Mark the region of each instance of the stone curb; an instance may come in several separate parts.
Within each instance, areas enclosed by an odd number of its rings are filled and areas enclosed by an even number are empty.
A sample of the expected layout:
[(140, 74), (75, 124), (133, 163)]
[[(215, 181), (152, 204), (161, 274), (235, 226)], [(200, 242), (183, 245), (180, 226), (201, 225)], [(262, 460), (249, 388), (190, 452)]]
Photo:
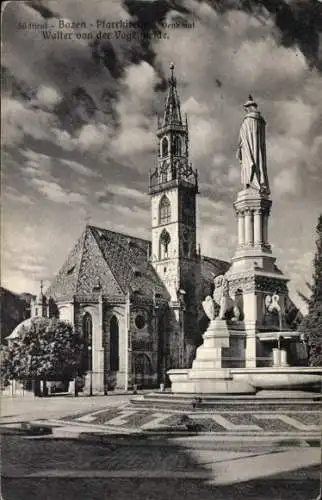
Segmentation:
[(0, 434), (16, 434), (28, 436), (46, 436), (54, 438), (69, 438), (80, 439), (88, 441), (109, 441), (112, 439), (119, 439), (119, 444), (123, 444), (125, 439), (131, 440), (132, 445), (134, 440), (140, 441), (145, 445), (153, 443), (154, 444), (159, 440), (163, 440), (167, 438), (184, 439), (188, 441), (190, 445), (199, 438), (205, 443), (205, 438), (210, 442), (214, 443), (223, 442), (247, 443), (257, 444), (271, 442), (272, 444), (281, 443), (289, 443), (294, 447), (294, 442), (299, 443), (308, 442), (315, 443), (318, 447), (320, 443), (320, 433), (315, 431), (306, 431), (305, 433), (293, 432), (266, 432), (256, 433), (247, 431), (225, 432), (201, 432), (185, 430), (177, 430), (147, 429), (145, 430), (87, 423), (82, 423), (51, 419), (52, 420), (35, 420), (27, 422), (0, 424)]
[(0, 424), (0, 435), (9, 435), (32, 436), (48, 436), (53, 434), (53, 427), (45, 424), (41, 425), (30, 423), (32, 422), (26, 422), (24, 421), (19, 423), (3, 425), (5, 424)]

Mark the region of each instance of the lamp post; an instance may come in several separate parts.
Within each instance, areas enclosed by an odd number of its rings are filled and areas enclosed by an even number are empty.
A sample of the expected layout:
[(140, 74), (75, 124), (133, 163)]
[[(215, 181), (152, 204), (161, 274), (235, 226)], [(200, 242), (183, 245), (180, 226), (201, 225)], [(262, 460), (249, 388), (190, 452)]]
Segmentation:
[(90, 376), (90, 381), (89, 396), (92, 396), (93, 394), (93, 385), (92, 374), (93, 376), (92, 367), (92, 347), (90, 344), (88, 347), (89, 360)]
[(129, 367), (129, 349), (130, 327), (130, 293), (128, 292), (126, 297), (125, 312), (125, 366), (125, 373), (124, 388), (126, 392), (128, 391)]
[(78, 385), (77, 387), (78, 381), (78, 371), (76, 367), (74, 375), (74, 396), (77, 397), (78, 397)]
[(157, 312), (159, 308), (156, 299), (156, 293), (153, 289), (153, 309), (154, 329), (154, 333), (156, 340), (157, 338), (158, 351), (157, 374), (157, 382), (160, 381), (160, 389), (163, 384), (163, 388), (164, 386), (164, 332), (160, 333), (158, 325), (158, 317)]
[(184, 368), (184, 319), (185, 303), (185, 299), (186, 291), (182, 289), (178, 289), (177, 291), (177, 295), (179, 303), (179, 364), (180, 368)]

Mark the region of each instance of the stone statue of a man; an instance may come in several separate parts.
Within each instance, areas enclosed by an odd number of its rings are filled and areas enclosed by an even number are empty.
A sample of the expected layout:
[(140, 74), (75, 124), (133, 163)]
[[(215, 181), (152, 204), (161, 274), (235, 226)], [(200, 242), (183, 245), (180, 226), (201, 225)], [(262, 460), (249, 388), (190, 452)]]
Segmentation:
[(252, 187), (262, 192), (269, 194), (269, 186), (267, 174), (266, 153), (265, 127), (266, 123), (257, 108), (257, 104), (253, 100), (251, 95), (248, 100), (244, 105), (246, 113), (240, 129), (239, 140), (239, 144), (237, 156), (241, 164), (241, 181), (244, 189)]

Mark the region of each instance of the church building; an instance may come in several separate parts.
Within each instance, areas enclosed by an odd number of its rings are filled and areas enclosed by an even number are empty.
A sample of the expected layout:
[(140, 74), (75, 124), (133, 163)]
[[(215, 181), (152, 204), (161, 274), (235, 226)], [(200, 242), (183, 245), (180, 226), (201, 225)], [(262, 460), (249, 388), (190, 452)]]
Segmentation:
[(88, 225), (45, 294), (38, 298), (38, 310), (46, 302), (48, 315), (55, 314), (71, 323), (82, 332), (90, 353), (88, 360), (88, 369), (91, 373), (93, 390), (98, 393), (106, 388), (127, 387), (133, 384), (140, 386), (152, 386), (166, 381), (166, 370), (175, 367), (184, 367), (192, 361), (195, 349), (201, 342), (201, 336), (207, 324), (201, 305), (202, 298), (211, 292), (214, 276), (225, 273), (229, 267), (228, 262), (199, 255), (196, 244), (196, 197), (198, 193), (198, 174), (189, 161), (189, 134), (187, 118), (182, 116), (172, 64), (164, 113), (157, 130), (158, 143), (157, 164), (150, 174), (149, 191), (151, 202), (151, 241), (105, 229)]
[[(149, 181), (149, 193), (151, 200), (151, 240), (115, 232), (105, 228), (87, 225), (61, 269), (45, 293), (39, 296), (33, 306), (33, 315), (56, 315), (71, 322), (82, 334), (88, 350), (88, 370), (92, 392), (101, 392), (118, 387), (126, 389), (134, 384), (140, 387), (151, 387), (167, 381), (166, 371), (172, 368), (190, 367), (197, 348), (202, 343), (202, 335), (207, 326), (207, 320), (201, 305), (205, 297), (213, 292), (214, 278), (228, 271), (231, 263), (201, 255), (196, 243), (196, 198), (198, 194), (198, 173), (189, 160), (189, 131), (187, 117), (182, 116), (173, 65), (172, 64), (164, 113), (156, 132), (158, 140), (157, 164), (151, 171)], [(246, 339), (247, 331), (241, 327), (237, 332), (236, 363), (243, 363), (246, 347), (256, 358), (255, 344)], [(269, 201), (255, 201), (257, 213), (269, 213)], [(245, 201), (239, 199), (235, 208), (237, 217), (249, 207)], [(234, 261), (232, 279), (237, 280), (239, 270), (239, 253)], [(239, 244), (240, 254), (244, 252), (240, 235)], [(236, 286), (235, 295), (241, 290)], [(88, 374), (85, 386), (89, 384)]]

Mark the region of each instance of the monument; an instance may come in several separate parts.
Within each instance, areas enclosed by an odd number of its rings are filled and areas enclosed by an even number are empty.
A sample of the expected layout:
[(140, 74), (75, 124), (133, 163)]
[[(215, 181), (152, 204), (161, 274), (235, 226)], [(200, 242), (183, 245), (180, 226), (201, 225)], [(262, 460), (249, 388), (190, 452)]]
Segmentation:
[(241, 164), (241, 183), (245, 189), (251, 187), (263, 192), (269, 193), (269, 186), (267, 174), (266, 153), (266, 145), (265, 130), (266, 122), (257, 109), (257, 104), (250, 94), (248, 100), (244, 105), (246, 113), (240, 129), (239, 140), (239, 144), (237, 156)]
[(241, 166), (241, 189), (234, 204), (237, 221), (238, 243), (231, 265), (226, 274), (215, 278), (213, 297), (207, 296), (202, 305), (210, 323), (203, 337), (203, 344), (197, 349), (195, 358), (190, 369), (168, 371), (173, 393), (223, 394), (252, 394), (264, 389), (303, 389), (312, 387), (321, 381), (322, 369), (297, 366), (292, 366), (292, 350), (297, 349), (301, 342), (300, 333), (287, 329), (285, 318), (285, 304), (288, 293), (287, 284), (288, 280), (275, 263), (268, 237), (268, 223), (272, 204), (267, 171), (265, 129), (266, 123), (258, 109), (257, 104), (250, 95), (244, 106), (246, 113), (240, 128), (237, 157)]

